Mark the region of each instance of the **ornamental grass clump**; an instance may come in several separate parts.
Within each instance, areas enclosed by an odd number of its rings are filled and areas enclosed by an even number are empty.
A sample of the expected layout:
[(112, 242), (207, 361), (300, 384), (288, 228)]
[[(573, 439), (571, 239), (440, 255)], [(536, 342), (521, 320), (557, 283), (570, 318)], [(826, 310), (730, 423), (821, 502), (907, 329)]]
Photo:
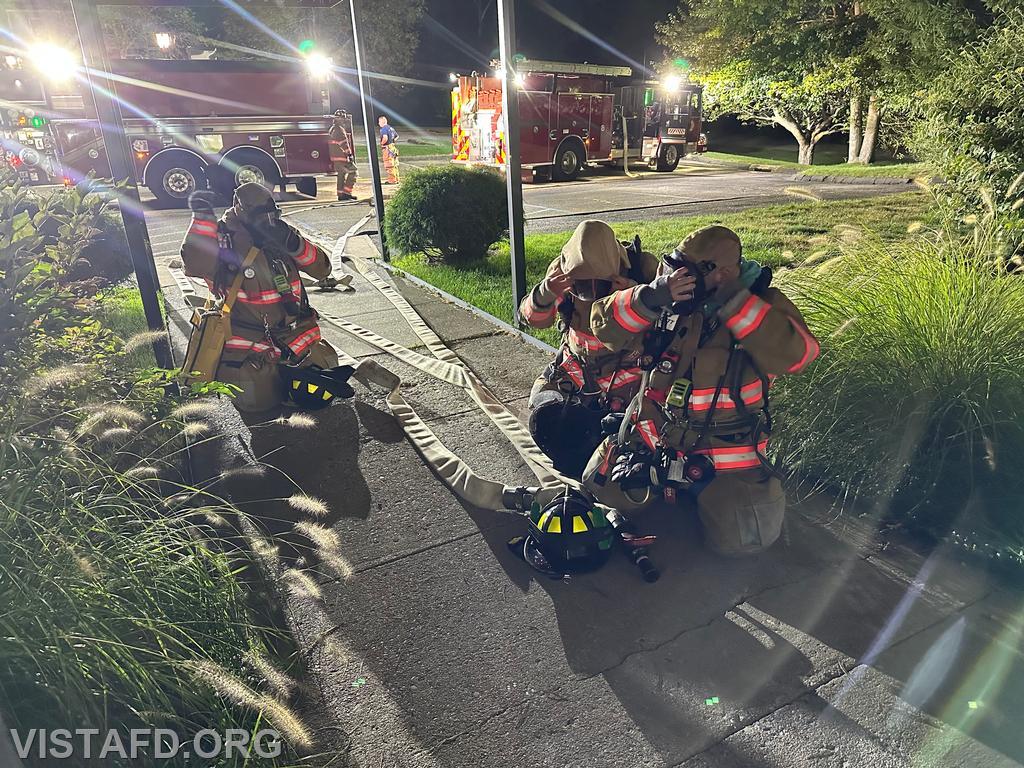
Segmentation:
[(899, 246), (863, 245), (819, 266), (787, 273), (782, 280), (822, 343), (823, 355), (804, 375), (780, 379), (774, 389), (781, 453), (806, 487), (818, 485), (870, 504), (875, 514), (939, 537), (965, 531), (1017, 545), (1024, 541), (1024, 478), (1019, 462), (1024, 448), (1024, 276), (1012, 274), (993, 263), (992, 255), (1000, 246), (999, 234), (989, 218), (962, 235), (959, 227), (919, 231)]

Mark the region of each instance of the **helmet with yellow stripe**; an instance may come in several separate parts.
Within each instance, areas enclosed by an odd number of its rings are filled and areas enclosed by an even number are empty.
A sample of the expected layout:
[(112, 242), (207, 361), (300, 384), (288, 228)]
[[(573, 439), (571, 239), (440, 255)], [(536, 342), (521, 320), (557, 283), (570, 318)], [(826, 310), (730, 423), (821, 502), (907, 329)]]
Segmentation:
[(615, 534), (603, 511), (582, 493), (567, 486), (564, 492), (543, 507), (535, 503), (530, 510), (529, 519), (530, 534), (525, 541), (523, 555), (532, 566), (543, 572), (563, 572), (592, 570), (603, 564), (611, 552)]
[(315, 366), (304, 366), (280, 365), (279, 370), (285, 383), (288, 396), (295, 405), (306, 410), (318, 410), (331, 404), (335, 399), (353, 397), (354, 391), (347, 382), (354, 370), (351, 366), (339, 366), (329, 369), (325, 369)]

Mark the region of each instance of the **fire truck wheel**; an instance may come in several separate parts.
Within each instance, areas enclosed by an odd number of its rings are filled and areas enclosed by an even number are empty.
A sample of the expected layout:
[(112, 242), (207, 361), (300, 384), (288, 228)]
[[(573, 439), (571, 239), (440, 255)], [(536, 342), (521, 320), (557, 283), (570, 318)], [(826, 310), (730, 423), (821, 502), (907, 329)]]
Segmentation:
[(582, 145), (570, 140), (563, 143), (556, 152), (552, 172), (553, 179), (560, 181), (574, 180), (579, 174), (582, 168), (585, 156)]
[(661, 149), (657, 162), (657, 170), (663, 172), (670, 172), (675, 170), (679, 164), (680, 154), (678, 146), (673, 144), (665, 144)]
[(245, 151), (238, 151), (223, 159), (217, 168), (218, 172), (213, 178), (215, 187), (220, 194), (230, 198), (236, 188), (242, 184), (252, 182), (260, 183), (272, 190), (281, 182), (280, 173), (274, 162), (268, 157), (261, 153)]
[(156, 158), (146, 172), (147, 186), (157, 199), (166, 205), (184, 206), (193, 192), (207, 188), (207, 179), (205, 167), (189, 155), (183, 153)]

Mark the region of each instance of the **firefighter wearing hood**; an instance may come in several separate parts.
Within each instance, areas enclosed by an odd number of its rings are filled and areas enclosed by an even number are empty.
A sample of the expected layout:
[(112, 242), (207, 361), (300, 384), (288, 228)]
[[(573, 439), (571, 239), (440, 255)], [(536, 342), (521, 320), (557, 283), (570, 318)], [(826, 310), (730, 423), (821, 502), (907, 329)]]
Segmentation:
[(602, 438), (600, 420), (610, 412), (621, 411), (637, 391), (641, 376), (635, 351), (609, 348), (595, 335), (591, 325), (591, 309), (595, 302), (613, 293), (654, 279), (658, 268), (658, 258), (641, 250), (639, 239), (625, 247), (605, 222), (590, 220), (580, 223), (558, 258), (548, 266), (545, 278), (528, 293), (520, 307), (521, 317), (533, 328), (547, 328), (557, 324), (563, 339), (557, 356), (536, 381), (531, 394), (529, 427), (538, 445), (564, 474), (579, 477), (591, 454)]
[[(215, 296), (222, 298), (240, 270), (244, 276), (231, 315), (232, 336), (227, 340), (216, 379), (241, 388), (234, 402), (240, 411), (256, 413), (272, 410), (282, 403), (287, 392), (277, 367), (282, 364), (333, 368), (338, 365), (337, 353), (322, 337), (317, 314), (309, 305), (299, 272), (318, 280), (328, 277), (332, 269), (327, 255), (280, 218), (280, 211), (269, 190), (255, 182), (241, 185), (235, 192), (233, 205), (217, 220), (209, 202), (200, 194), (191, 198), (192, 220), (180, 251), (186, 275), (204, 279)], [(260, 251), (252, 265), (243, 268), (243, 262), (253, 245)]]
[(740, 237), (725, 227), (713, 226), (694, 231), (662, 260), (659, 276), (653, 281), (615, 292), (593, 303), (591, 319), (594, 333), (608, 348), (640, 357), (645, 378), (617, 430), (594, 452), (584, 474), (585, 483), (603, 504), (625, 510), (640, 508), (662, 498), (670, 502), (684, 494), (695, 497), (708, 548), (726, 555), (754, 554), (770, 546), (780, 535), (786, 501), (778, 476), (765, 456), (771, 431), (770, 386), (778, 376), (801, 373), (817, 356), (820, 348), (794, 305), (771, 283), (771, 271), (743, 258)]

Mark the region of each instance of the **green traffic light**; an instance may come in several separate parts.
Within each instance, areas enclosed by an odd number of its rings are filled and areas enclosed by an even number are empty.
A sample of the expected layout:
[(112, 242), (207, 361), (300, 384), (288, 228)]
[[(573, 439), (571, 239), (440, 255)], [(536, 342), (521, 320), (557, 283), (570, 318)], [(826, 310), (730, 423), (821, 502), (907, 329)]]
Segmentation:
[(303, 53), (307, 53), (311, 51), (315, 46), (314, 40), (307, 39), (300, 42), (298, 46), (299, 51)]
[(690, 69), (690, 64), (687, 59), (681, 58), (677, 58), (674, 62), (674, 64), (682, 69)]
[(42, 128), (46, 124), (46, 120), (40, 116), (34, 116), (31, 121), (32, 127), (37, 128)]

